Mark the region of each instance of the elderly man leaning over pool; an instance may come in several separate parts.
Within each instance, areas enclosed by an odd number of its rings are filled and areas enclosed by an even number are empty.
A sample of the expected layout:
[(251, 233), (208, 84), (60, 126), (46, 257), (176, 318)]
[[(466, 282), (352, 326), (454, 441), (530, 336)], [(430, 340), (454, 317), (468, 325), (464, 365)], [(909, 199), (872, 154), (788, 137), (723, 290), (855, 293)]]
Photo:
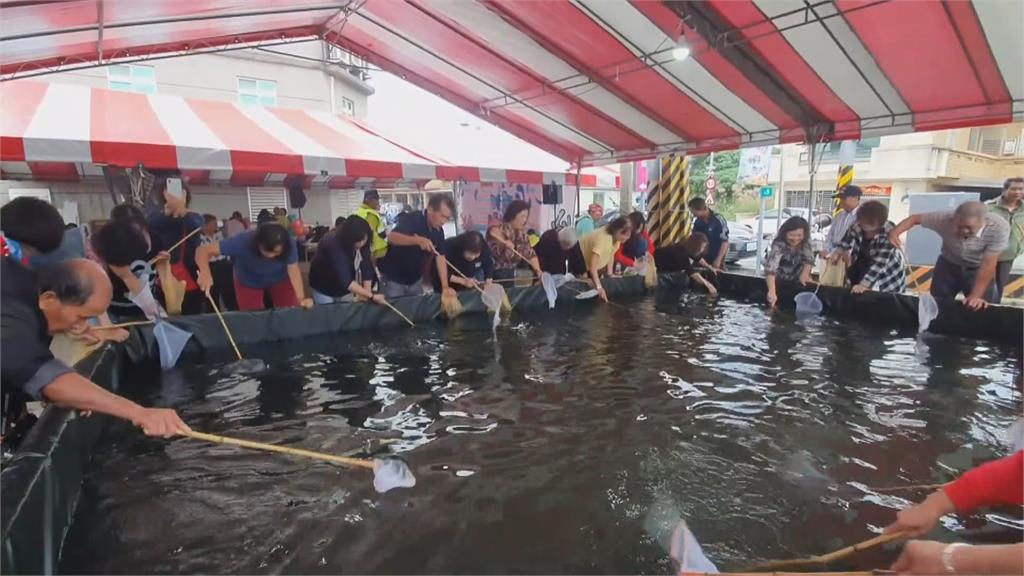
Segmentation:
[(1010, 230), (1005, 220), (989, 212), (984, 204), (972, 201), (961, 204), (953, 211), (925, 213), (913, 215), (905, 219), (889, 233), (889, 240), (898, 247), (902, 247), (900, 235), (919, 225), (934, 231), (940, 236), (942, 242), (940, 254), (935, 264), (932, 277), (931, 292), (933, 297), (952, 299), (962, 292), (965, 296), (964, 305), (971, 310), (981, 310), (995, 300), (995, 276), (999, 258), (1008, 246)]
[(142, 407), (134, 402), (110, 392), (87, 379), (53, 357), (49, 347), (52, 334), (81, 332), (88, 320), (105, 312), (111, 301), (112, 287), (105, 271), (96, 263), (82, 259), (66, 260), (42, 270), (36, 278), (32, 271), (8, 257), (3, 257), (0, 270), (3, 285), (2, 300), (0, 384), (3, 390), (6, 425), (9, 416), (18, 417), (16, 411), (9, 413), (7, 409), (22, 405), (27, 397), (47, 400), (58, 406), (89, 412), (95, 411), (131, 421), (148, 435), (169, 437), (190, 430), (174, 410)]

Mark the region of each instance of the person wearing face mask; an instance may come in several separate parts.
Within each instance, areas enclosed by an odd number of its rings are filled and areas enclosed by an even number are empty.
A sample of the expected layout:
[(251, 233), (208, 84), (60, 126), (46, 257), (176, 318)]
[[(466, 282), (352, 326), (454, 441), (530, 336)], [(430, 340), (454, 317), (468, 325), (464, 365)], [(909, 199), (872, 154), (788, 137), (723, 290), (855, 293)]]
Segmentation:
[(514, 200), (508, 206), (505, 211), (502, 224), (491, 228), (488, 232), (488, 243), (494, 262), (494, 278), (500, 280), (514, 278), (516, 268), (522, 263), (529, 265), (533, 272), (534, 276), (539, 277), (542, 272), (539, 262), (533, 248), (530, 243), (527, 231), (527, 223), (530, 207), (528, 203), (522, 200)]
[(856, 220), (839, 243), (834, 247), (829, 256), (830, 261), (834, 263), (842, 261), (847, 265), (847, 278), (851, 284), (853, 293), (859, 294), (869, 290), (879, 292), (902, 293), (906, 288), (905, 267), (901, 252), (889, 239), (888, 235), (895, 226), (888, 220), (888, 209), (884, 204), (874, 201), (869, 201), (860, 206), (856, 214)]
[(790, 218), (784, 222), (772, 244), (765, 266), (765, 279), (767, 290), (767, 301), (772, 308), (778, 302), (776, 280), (796, 281), (805, 286), (810, 280), (811, 269), (814, 264), (814, 256), (810, 239), (810, 227), (807, 221), (800, 216)]
[(980, 202), (973, 201), (960, 204), (954, 211), (934, 212), (911, 215), (889, 232), (889, 240), (898, 247), (902, 246), (900, 236), (917, 225), (934, 231), (942, 238), (941, 250), (932, 274), (931, 295), (937, 298), (953, 299), (960, 293), (965, 294), (964, 305), (971, 310), (981, 310), (996, 300), (996, 286), (994, 280), (999, 259), (1009, 245), (1010, 227), (1003, 218), (988, 211), (985, 205)]
[(229, 256), (233, 264), (235, 296), (240, 311), (264, 310), (264, 296), (268, 292), (275, 308), (300, 306), (310, 308), (314, 304), (312, 299), (305, 297), (304, 285), (298, 265), (297, 246), (286, 229), (276, 223), (266, 223), (224, 241), (201, 246), (196, 252), (196, 261), (199, 271), (197, 283), (200, 289), (208, 295), (213, 284), (210, 262), (211, 258), (222, 255)]
[(599, 295), (604, 301), (608, 303), (608, 296), (601, 282), (601, 273), (603, 269), (607, 276), (611, 276), (613, 271), (614, 255), (621, 245), (630, 238), (632, 231), (632, 225), (626, 217), (619, 217), (602, 227), (584, 236), (580, 241), (580, 246), (587, 265), (587, 273)]

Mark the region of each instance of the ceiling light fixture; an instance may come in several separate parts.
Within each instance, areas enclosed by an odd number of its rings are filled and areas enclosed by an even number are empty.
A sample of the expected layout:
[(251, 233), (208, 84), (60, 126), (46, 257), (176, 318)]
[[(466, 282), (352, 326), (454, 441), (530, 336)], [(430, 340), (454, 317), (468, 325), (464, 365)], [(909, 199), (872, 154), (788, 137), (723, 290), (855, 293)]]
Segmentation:
[(677, 61), (682, 61), (687, 59), (690, 55), (691, 51), (685, 36), (685, 34), (681, 33), (675, 47), (671, 50), (672, 57)]

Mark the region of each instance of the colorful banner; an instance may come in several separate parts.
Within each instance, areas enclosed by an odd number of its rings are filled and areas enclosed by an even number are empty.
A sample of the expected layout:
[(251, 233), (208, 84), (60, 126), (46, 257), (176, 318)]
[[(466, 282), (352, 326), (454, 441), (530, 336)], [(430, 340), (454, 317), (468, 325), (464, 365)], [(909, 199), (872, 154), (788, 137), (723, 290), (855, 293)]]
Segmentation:
[[(542, 226), (542, 186), (533, 184), (518, 184), (468, 182), (463, 184), (459, 214), (462, 231), (474, 229), (483, 232), (490, 226), (500, 224), (506, 207), (514, 200), (524, 200), (531, 206), (527, 226), (540, 232), (549, 226)], [(563, 203), (565, 191), (567, 187), (563, 187)]]
[(759, 187), (768, 185), (769, 171), (773, 147), (771, 146), (751, 148), (742, 148), (740, 154), (740, 161), (738, 173), (738, 179), (741, 186), (748, 186)]

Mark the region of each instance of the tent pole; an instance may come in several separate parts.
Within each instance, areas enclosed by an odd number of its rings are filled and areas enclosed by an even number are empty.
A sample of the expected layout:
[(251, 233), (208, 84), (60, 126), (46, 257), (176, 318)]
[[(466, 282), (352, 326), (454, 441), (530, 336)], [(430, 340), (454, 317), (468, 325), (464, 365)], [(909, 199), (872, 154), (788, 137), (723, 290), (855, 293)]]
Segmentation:
[(570, 224), (571, 226), (575, 226), (575, 222), (579, 218), (581, 205), (581, 187), (582, 182), (581, 178), (582, 162), (582, 158), (578, 157), (576, 165), (576, 187), (577, 189), (575, 201), (575, 211), (574, 216)]

